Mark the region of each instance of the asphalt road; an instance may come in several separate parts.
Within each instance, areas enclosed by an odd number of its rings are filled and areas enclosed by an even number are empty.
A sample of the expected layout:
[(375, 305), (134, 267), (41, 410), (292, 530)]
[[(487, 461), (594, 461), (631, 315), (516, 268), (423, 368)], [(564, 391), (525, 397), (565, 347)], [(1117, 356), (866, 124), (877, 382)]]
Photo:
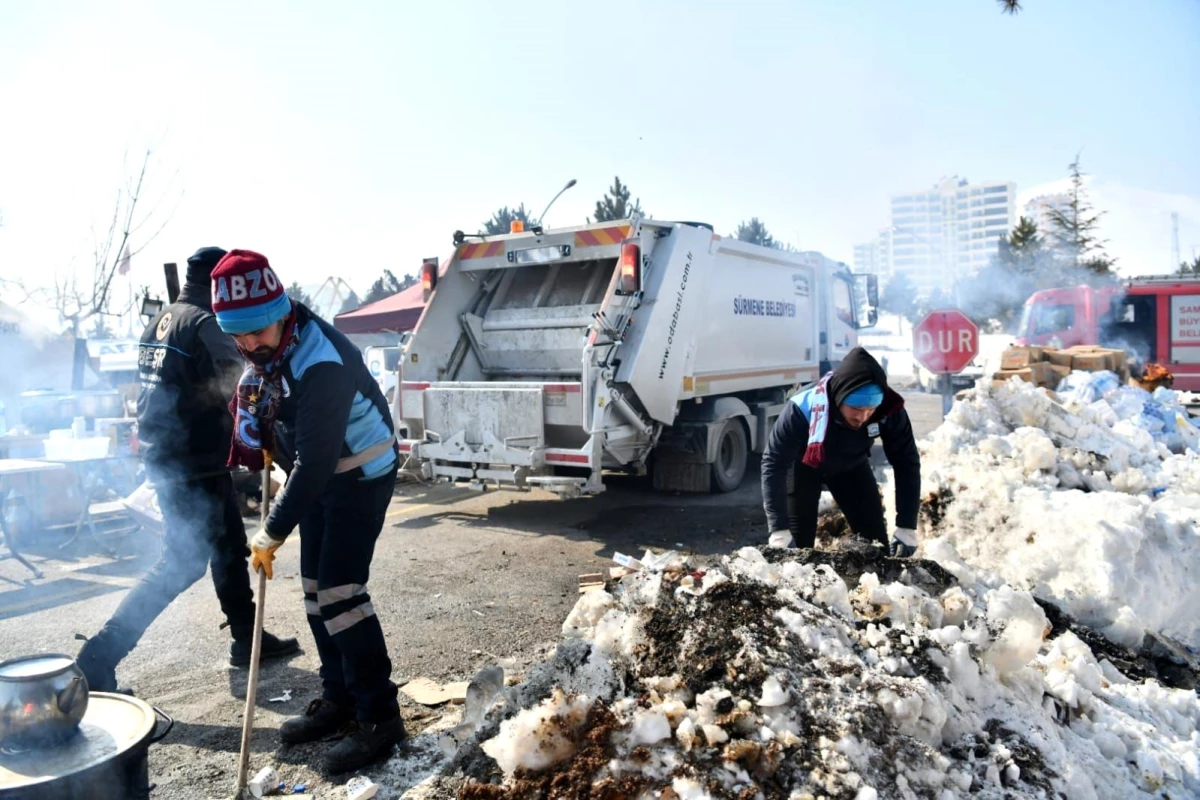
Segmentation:
[[(561, 624), (578, 597), (577, 578), (582, 573), (607, 570), (615, 551), (638, 555), (646, 548), (682, 549), (701, 554), (723, 553), (766, 538), (756, 466), (737, 491), (722, 495), (686, 496), (655, 493), (642, 481), (615, 477), (601, 496), (564, 501), (544, 493), (495, 492), (481, 495), (446, 485), (399, 487), (376, 551), (370, 585), (374, 606), (385, 629), (397, 684), (422, 675), (439, 681), (466, 680), (482, 667), (499, 661), (518, 671), (544, 653), (558, 637)], [(139, 647), (120, 665), (118, 677), (141, 697), (168, 711), (177, 720), (171, 735), (150, 750), (150, 766), (155, 798), (229, 797), (235, 777), (247, 673), (226, 666), (229, 641), (207, 576), (174, 602), (150, 628)], [(123, 557), (116, 560), (90, 552), (86, 543), (59, 552), (56, 539), (26, 545), (26, 553), (47, 574), (43, 581), (25, 583), (28, 574), (14, 561), (0, 561), (0, 659), (39, 652), (76, 653), (75, 633), (91, 634), (101, 626), (136, 579), (158, 557), (157, 539), (136, 533), (117, 544)], [(275, 731), (285, 717), (300, 713), (319, 692), (316, 656), (303, 611), (297, 544), (293, 540), (280, 550), (267, 594), (267, 629), (279, 635), (298, 636), (305, 651), (288, 661), (263, 667), (253, 741), (252, 769), (274, 763), (286, 780), (305, 783), (317, 797), (344, 797), (340, 780), (326, 781), (312, 766), (321, 747), (280, 749)], [(940, 397), (913, 393), (906, 398), (919, 437), (940, 423)], [(436, 721), (443, 713), (405, 701), (404, 713), (413, 732)], [(397, 761), (365, 773), (395, 786)], [(288, 702), (270, 701), (290, 689)]]

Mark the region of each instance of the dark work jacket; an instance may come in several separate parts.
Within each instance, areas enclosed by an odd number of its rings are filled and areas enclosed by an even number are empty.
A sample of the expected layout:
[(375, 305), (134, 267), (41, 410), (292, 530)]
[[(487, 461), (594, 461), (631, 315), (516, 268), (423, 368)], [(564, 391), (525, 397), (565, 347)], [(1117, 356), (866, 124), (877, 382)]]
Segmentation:
[[(867, 462), (875, 439), (881, 438), (885, 454), (894, 471), (896, 518), (896, 527), (916, 529), (920, 495), (920, 459), (911, 424), (901, 396), (886, 386), (886, 373), (863, 348), (854, 348), (835, 371), (827, 386), (829, 420), (824, 442), (824, 458), (818, 470), (821, 475), (835, 475)], [(774, 424), (762, 458), (762, 491), (769, 532), (788, 529), (787, 495), (788, 471), (794, 467), (799, 471), (808, 444), (809, 420), (816, 386), (792, 396)], [(837, 409), (847, 396), (870, 382), (885, 388), (885, 400), (867, 424), (857, 431), (846, 424)]]
[[(398, 454), (390, 410), (377, 382), (371, 375), (358, 349), (340, 332), (295, 301), (297, 344), (283, 364), (283, 398), (276, 423), (277, 450), (282, 450), (280, 461), (291, 466), (288, 482), (270, 511), (266, 526), (271, 535), (281, 538), (289, 535), (317, 500), (342, 487), (350, 488), (354, 482), (379, 478), (396, 469)], [(364, 465), (341, 474), (334, 473), (339, 460), (391, 439), (392, 448)]]
[(147, 326), (140, 340), (138, 366), (141, 387), (137, 404), (139, 449), (148, 464), (168, 474), (195, 475), (224, 470), (229, 453), (232, 422), (228, 404), (245, 363), (231, 337), (221, 331), (212, 312), (209, 287), (187, 283), (175, 303), (166, 306)]

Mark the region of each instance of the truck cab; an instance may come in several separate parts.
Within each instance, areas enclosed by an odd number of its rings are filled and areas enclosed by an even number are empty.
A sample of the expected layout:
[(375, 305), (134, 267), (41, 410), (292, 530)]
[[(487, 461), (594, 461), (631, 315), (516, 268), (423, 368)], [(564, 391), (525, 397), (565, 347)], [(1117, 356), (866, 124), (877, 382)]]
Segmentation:
[(411, 332), (405, 332), (401, 337), (400, 344), (391, 346), (369, 346), (364, 349), (364, 360), (372, 376), (376, 381), (389, 403), (393, 401), (395, 392), (398, 385), (399, 367), (405, 345), (411, 336)]
[(1141, 365), (1156, 363), (1163, 365), (1175, 376), (1174, 388), (1189, 391), (1200, 391), (1200, 280), (1175, 277), (1134, 279), (1122, 285), (1098, 287), (1082, 286), (1049, 289), (1036, 292), (1026, 302), (1018, 331), (1017, 343), (1058, 348), (1092, 344), (1123, 349), (1132, 354), (1134, 362)]
[(820, 301), (821, 331), (819, 336), (821, 356), (820, 371), (822, 375), (835, 368), (858, 343), (858, 331), (876, 324), (878, 313), (878, 289), (877, 276), (870, 274), (855, 274), (843, 263), (834, 261), (817, 253), (803, 253), (804, 259), (829, 278), (822, 283), (822, 296)]

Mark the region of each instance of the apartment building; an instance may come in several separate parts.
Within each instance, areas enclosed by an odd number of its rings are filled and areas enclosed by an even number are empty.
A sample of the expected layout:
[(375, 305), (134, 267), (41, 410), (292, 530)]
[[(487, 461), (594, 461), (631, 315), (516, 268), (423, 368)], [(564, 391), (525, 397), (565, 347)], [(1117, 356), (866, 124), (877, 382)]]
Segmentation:
[[(997, 251), (999, 238), (1008, 234), (1015, 224), (1016, 187), (1014, 182), (995, 182), (972, 184), (965, 179), (955, 176), (943, 179), (930, 188), (896, 194), (890, 197), (890, 226), (888, 230), (888, 275), (903, 271), (913, 280), (921, 294), (927, 295), (937, 288), (948, 290), (959, 280), (969, 277), (985, 266)], [(876, 238), (876, 262), (883, 260), (878, 250), (882, 236)]]
[(1023, 215), (1033, 221), (1036, 225), (1040, 234), (1044, 237), (1052, 229), (1051, 215), (1054, 210), (1065, 214), (1069, 212), (1071, 197), (1063, 193), (1038, 196), (1027, 202), (1024, 209)]

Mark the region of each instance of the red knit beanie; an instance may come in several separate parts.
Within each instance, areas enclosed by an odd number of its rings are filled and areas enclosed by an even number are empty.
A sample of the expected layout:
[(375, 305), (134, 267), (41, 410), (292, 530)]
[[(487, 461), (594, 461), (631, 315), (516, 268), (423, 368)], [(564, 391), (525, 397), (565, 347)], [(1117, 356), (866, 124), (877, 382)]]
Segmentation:
[(283, 285), (263, 255), (249, 250), (232, 250), (220, 259), (212, 274), (212, 304), (219, 326), (227, 334), (241, 334), (260, 330), (285, 317), (291, 310), (291, 303), (284, 290)]

